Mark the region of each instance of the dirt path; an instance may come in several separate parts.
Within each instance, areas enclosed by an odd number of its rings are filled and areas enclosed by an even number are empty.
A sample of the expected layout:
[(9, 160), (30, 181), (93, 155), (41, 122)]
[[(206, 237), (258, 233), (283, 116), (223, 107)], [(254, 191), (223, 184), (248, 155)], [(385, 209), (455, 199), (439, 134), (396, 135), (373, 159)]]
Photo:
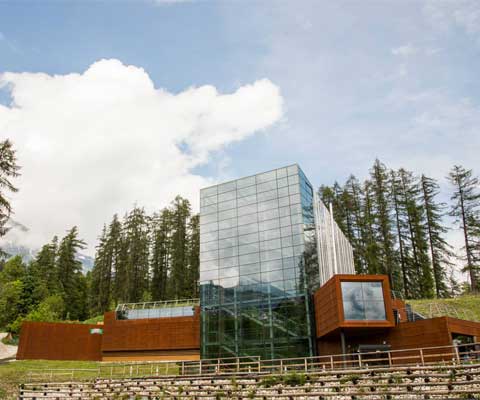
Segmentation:
[(17, 352), (17, 346), (12, 346), (3, 344), (1, 341), (3, 338), (7, 336), (7, 333), (0, 333), (0, 360), (10, 358), (15, 356)]

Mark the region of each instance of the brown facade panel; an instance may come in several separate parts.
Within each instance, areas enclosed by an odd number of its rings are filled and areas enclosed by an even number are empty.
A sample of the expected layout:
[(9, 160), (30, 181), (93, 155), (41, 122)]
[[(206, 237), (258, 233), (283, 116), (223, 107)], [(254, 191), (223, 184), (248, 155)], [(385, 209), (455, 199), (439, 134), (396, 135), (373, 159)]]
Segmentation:
[(200, 360), (200, 354), (199, 350), (177, 350), (165, 351), (159, 350), (157, 351), (129, 351), (107, 352), (103, 352), (102, 357), (102, 361), (108, 361), (112, 362), (119, 361), (154, 361), (177, 360), (189, 361), (194, 360)]
[(104, 332), (102, 346), (102, 352), (135, 351), (176, 350), (199, 350), (200, 344), (200, 320), (199, 307), (195, 312), (194, 316), (148, 319), (126, 320), (116, 320), (114, 312), (105, 313), (104, 324)]
[(102, 334), (91, 334), (89, 329), (99, 328), (99, 325), (81, 324), (57, 323), (33, 322), (24, 322), (21, 329), (19, 345), (17, 355), (17, 359), (21, 360), (28, 359), (61, 360), (89, 360), (96, 361), (101, 360), (101, 352)]
[(469, 321), (448, 317), (446, 317), (446, 321), (448, 326), (448, 328), (451, 334), (455, 334), (471, 336), (473, 337), (475, 342), (480, 341), (480, 322)]

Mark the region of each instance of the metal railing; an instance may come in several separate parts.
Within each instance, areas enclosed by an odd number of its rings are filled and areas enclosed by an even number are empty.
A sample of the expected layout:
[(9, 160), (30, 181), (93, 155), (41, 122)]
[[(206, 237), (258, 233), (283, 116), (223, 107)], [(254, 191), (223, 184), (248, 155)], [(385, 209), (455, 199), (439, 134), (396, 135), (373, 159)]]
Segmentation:
[(197, 297), (192, 299), (181, 299), (164, 301), (146, 302), (132, 303), (128, 303), (118, 304), (115, 311), (120, 311), (139, 310), (150, 309), (169, 308), (173, 307), (194, 306), (198, 306), (200, 301)]
[(164, 361), (117, 363), (100, 363), (97, 368), (87, 369), (43, 369), (31, 370), (27, 372), (27, 381), (73, 379), (80, 379), (85, 380), (103, 378), (108, 379), (153, 377), (158, 376), (202, 376), (227, 375), (262, 374), (281, 374), (293, 372), (312, 373), (310, 372), (400, 367), (412, 365), (425, 366), (443, 364), (447, 365), (474, 364), (480, 365), (480, 343), (383, 351), (365, 352), (298, 358), (291, 358), (263, 360), (258, 357), (235, 357), (216, 359), (207, 359), (191, 361)]

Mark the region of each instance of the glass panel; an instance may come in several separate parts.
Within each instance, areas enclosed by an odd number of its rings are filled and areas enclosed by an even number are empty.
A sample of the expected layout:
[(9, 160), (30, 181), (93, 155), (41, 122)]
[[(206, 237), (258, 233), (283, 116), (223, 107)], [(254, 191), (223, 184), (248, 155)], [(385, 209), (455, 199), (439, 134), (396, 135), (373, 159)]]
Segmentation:
[(258, 274), (242, 275), (240, 278), (240, 285), (244, 286), (247, 285), (257, 284), (261, 282), (260, 274), (256, 273)]
[(241, 265), (240, 268), (240, 274), (242, 275), (246, 275), (250, 274), (257, 273), (260, 271), (260, 264), (258, 263), (252, 263), (250, 264)]
[[(231, 228), (229, 229), (224, 229), (219, 231), (218, 234), (219, 239), (223, 239), (232, 237), (237, 235), (237, 228)], [(203, 235), (203, 231), (202, 230), (201, 235)]]
[(274, 270), (276, 271), (262, 272), (261, 276), (263, 284), (264, 283), (268, 283), (278, 281), (283, 279), (283, 274), (282, 270)]
[(219, 245), (218, 242), (219, 241), (214, 241), (210, 242), (202, 243), (200, 245), (200, 251), (203, 252), (214, 250), (217, 250)]
[(211, 270), (207, 271), (201, 271), (200, 274), (200, 279), (203, 281), (209, 281), (215, 279), (215, 280), (218, 279), (219, 275), (218, 274), (218, 270)]
[(239, 235), (238, 242), (240, 245), (257, 242), (259, 241), (259, 234), (256, 232), (251, 234), (240, 236)]
[(235, 209), (230, 209), (232, 210), (223, 211), (218, 213), (218, 219), (219, 221), (233, 218), (237, 216), (237, 210)]
[(217, 211), (217, 204), (214, 204), (210, 205), (206, 205), (201, 207), (201, 213), (204, 214), (212, 213)]
[(292, 195), (288, 196), (290, 197), (290, 204), (296, 204), (301, 202), (301, 198), (300, 194), (294, 194), (296, 195)]
[(257, 196), (258, 202), (261, 202), (277, 198), (278, 196), (276, 188), (275, 190), (272, 190), (261, 193), (258, 193)]
[(217, 194), (217, 186), (211, 186), (213, 187), (205, 188), (200, 190), (200, 194), (201, 198), (212, 196)]
[(280, 218), (280, 226), (282, 227), (286, 226), (291, 225), (290, 218), (290, 216), (288, 216)]
[(261, 241), (273, 239), (281, 237), (280, 236), (280, 229), (272, 229), (274, 230), (269, 230), (260, 232), (259, 235), (259, 240)]
[(283, 217), (291, 215), (290, 214), (290, 207), (286, 206), (287, 207), (283, 207), (279, 208), (279, 216)]
[(220, 203), (221, 202), (235, 199), (236, 197), (236, 191), (233, 191), (224, 193), (218, 195), (218, 199)]
[(281, 236), (283, 237), (287, 236), (291, 236), (292, 234), (292, 228), (291, 226), (281, 227)]
[(205, 270), (218, 269), (219, 265), (219, 264), (218, 260), (210, 260), (208, 261), (202, 261), (201, 264), (201, 270)]
[(214, 214), (200, 215), (200, 224), (203, 225), (209, 223), (216, 222), (218, 217), (216, 213), (212, 213)]
[(293, 246), (293, 238), (290, 236), (285, 236), (287, 237), (283, 237), (281, 240), (282, 247), (288, 247)]
[(288, 167), (287, 168), (288, 175), (293, 175), (298, 174), (299, 170), (298, 171), (298, 167), (297, 165), (293, 165)]
[(234, 182), (229, 182), (218, 185), (218, 194), (219, 194), (236, 190), (236, 181), (232, 181)]
[(209, 232), (207, 233), (202, 230), (204, 229), (201, 229), (200, 241), (202, 242), (206, 242), (216, 240), (218, 239), (218, 231)]
[(263, 221), (279, 217), (279, 210), (276, 208), (268, 210), (258, 213), (258, 219), (259, 221)]
[(278, 200), (274, 199), (275, 200), (270, 200), (263, 202), (258, 203), (258, 211), (260, 212), (271, 209), (276, 208), (278, 208)]
[(236, 200), (228, 200), (230, 201), (223, 202), (218, 204), (218, 211), (222, 211), (234, 208), (236, 207)]
[(289, 188), (289, 194), (291, 195), (300, 193), (300, 188), (298, 184), (296, 185), (290, 185)]
[(218, 248), (224, 248), (236, 246), (238, 243), (237, 244), (237, 239), (236, 237), (232, 237), (230, 238), (222, 239), (218, 241)]
[(237, 180), (237, 187), (238, 189), (254, 185), (256, 184), (255, 176), (252, 176), (248, 177)]
[(275, 180), (272, 181), (258, 184), (257, 185), (257, 194), (268, 191), (276, 190), (277, 188), (277, 184)]
[(256, 194), (254, 194), (244, 197), (238, 198), (237, 201), (239, 207), (256, 203), (257, 202), (257, 198)]
[(243, 225), (250, 224), (256, 222), (257, 222), (257, 214), (249, 214), (247, 215), (239, 216), (238, 219), (238, 225)]
[(282, 257), (282, 253), (281, 249), (276, 249), (274, 250), (264, 251), (260, 253), (260, 257), (262, 262), (272, 260), (279, 259)]
[(260, 261), (260, 257), (258, 253), (253, 253), (249, 254), (243, 255), (239, 257), (240, 264), (258, 263)]
[(233, 219), (224, 220), (219, 222), (218, 224), (218, 228), (220, 229), (224, 229), (233, 228), (237, 226), (237, 218), (231, 218)]
[(259, 250), (259, 244), (257, 243), (250, 243), (252, 244), (248, 244), (239, 246), (239, 254), (242, 255), (260, 251)]
[(278, 188), (280, 188), (287, 187), (288, 185), (288, 180), (285, 176), (285, 178), (279, 179), (277, 180), (277, 184)]
[(208, 224), (206, 224), (201, 226), (201, 234), (218, 230), (218, 223), (216, 222)]
[(270, 250), (281, 248), (281, 243), (280, 239), (275, 239), (266, 241), (260, 243), (260, 249), (261, 251)]
[(240, 235), (244, 235), (253, 233), (258, 232), (258, 226), (257, 222), (252, 224), (245, 225), (238, 227), (238, 234)]
[(288, 206), (290, 203), (290, 198), (288, 197), (281, 197), (283, 198), (279, 198), (278, 203), (279, 207), (281, 207)]
[(287, 248), (282, 248), (282, 256), (285, 257), (292, 257), (294, 255), (293, 251), (293, 247), (285, 247)]
[(275, 260), (265, 261), (261, 262), (261, 270), (262, 272), (266, 272), (275, 270), (282, 269), (283, 268), (283, 264), (281, 259), (279, 259)]
[(218, 250), (214, 250), (210, 251), (207, 251), (200, 254), (200, 260), (202, 261), (206, 261), (219, 258), (218, 257)]
[(273, 220), (264, 221), (259, 223), (259, 229), (260, 231), (273, 229), (278, 228), (279, 228), (280, 224), (279, 219), (271, 219)]
[(281, 169), (277, 169), (277, 178), (279, 179), (287, 176), (287, 168), (279, 168)]
[(386, 316), (383, 296), (382, 283), (380, 282), (352, 282), (342, 281), (341, 285), (345, 320), (385, 320)]
[(228, 258), (220, 259), (218, 260), (220, 268), (225, 268), (235, 266), (239, 265), (238, 264), (238, 257), (232, 257)]
[(238, 210), (238, 215), (241, 216), (253, 213), (256, 213), (257, 209), (257, 205), (256, 204), (253, 204), (242, 207), (239, 207)]
[(237, 190), (237, 195), (240, 199), (240, 197), (248, 196), (256, 194), (256, 186), (252, 186), (243, 188)]
[(269, 181), (277, 179), (276, 178), (276, 171), (274, 170), (275, 171), (271, 171), (256, 175), (256, 180), (257, 184), (260, 183)]
[(224, 248), (219, 250), (218, 253), (220, 258), (233, 257), (238, 255), (238, 247), (232, 247), (228, 248)]
[[(291, 185), (295, 185), (299, 184), (299, 176), (297, 175), (290, 175), (288, 178), (288, 184)], [(219, 188), (219, 192), (220, 194), (220, 190)]]
[(216, 194), (215, 196), (208, 197), (204, 198), (201, 199), (201, 206), (205, 206), (212, 205), (216, 204), (218, 201)]
[(239, 275), (239, 268), (236, 266), (234, 267), (220, 269), (218, 274), (219, 278), (236, 277)]
[(289, 192), (288, 187), (283, 187), (278, 189), (278, 197), (284, 197), (289, 195)]

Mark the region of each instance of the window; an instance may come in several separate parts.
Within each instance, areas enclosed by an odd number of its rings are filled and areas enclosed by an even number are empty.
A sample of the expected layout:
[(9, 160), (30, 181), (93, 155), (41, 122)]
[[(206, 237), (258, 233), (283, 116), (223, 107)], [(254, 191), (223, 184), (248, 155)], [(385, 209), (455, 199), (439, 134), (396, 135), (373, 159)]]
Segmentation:
[(219, 229), (226, 229), (233, 228), (237, 226), (237, 219), (235, 218), (231, 218), (233, 219), (229, 219), (221, 221), (218, 224)]
[(219, 185), (218, 186), (218, 194), (219, 194), (232, 191), (236, 189), (236, 183), (234, 180), (233, 182), (229, 182)]
[(218, 204), (218, 211), (223, 211), (231, 209), (236, 207), (236, 200), (230, 200)]
[[(256, 194), (253, 194), (248, 196), (242, 197), (237, 199), (238, 205), (240, 207), (248, 205), (254, 205), (256, 212), (256, 206), (257, 198)], [(240, 209), (239, 211), (239, 215), (241, 215), (240, 213)]]
[(218, 230), (218, 223), (216, 222), (212, 222), (214, 223), (206, 224), (201, 226), (201, 234)]
[(241, 245), (252, 243), (255, 243), (259, 241), (259, 234), (256, 232), (254, 233), (241, 236), (238, 237), (238, 243)]
[(237, 188), (239, 189), (254, 185), (255, 185), (256, 181), (255, 180), (255, 176), (252, 176), (248, 177), (237, 180)]
[(274, 199), (278, 197), (277, 190), (275, 189), (273, 190), (265, 191), (265, 192), (257, 194), (258, 201), (261, 202)]
[(237, 238), (235, 237), (230, 237), (232, 238), (221, 239), (218, 243), (218, 248), (224, 249), (222, 248), (232, 247), (237, 245)]
[(238, 217), (238, 225), (245, 225), (257, 222), (257, 214), (247, 214), (249, 215), (245, 215)]
[(221, 202), (235, 199), (236, 197), (236, 191), (232, 191), (224, 193), (218, 195), (218, 201)]
[(259, 223), (259, 230), (262, 231), (267, 230), (280, 228), (279, 227), (280, 224), (279, 219), (274, 219), (265, 221)]
[(201, 195), (202, 198), (211, 196), (217, 194), (217, 186), (212, 186), (214, 187), (211, 187), (203, 189), (200, 191)]
[(256, 186), (249, 186), (251, 187), (247, 187), (239, 189), (238, 188), (237, 195), (239, 198), (242, 197), (254, 195), (256, 194)]
[(273, 229), (271, 230), (263, 231), (259, 233), (259, 237), (260, 241), (262, 241), (279, 238), (280, 236), (280, 230), (278, 229)]
[(235, 266), (239, 265), (238, 264), (238, 257), (228, 257), (230, 258), (225, 258), (218, 260), (218, 261), (220, 268), (227, 268)]
[(344, 313), (344, 320), (386, 320), (385, 308), (383, 295), (382, 282), (350, 282), (342, 281), (341, 285)]
[(263, 221), (279, 217), (279, 210), (276, 208), (268, 210), (262, 212), (258, 214), (258, 219), (259, 221)]
[(251, 223), (253, 224), (244, 225), (239, 227), (238, 230), (238, 234), (241, 235), (245, 235), (253, 233), (258, 232), (258, 224), (256, 223)]
[[(223, 239), (233, 237), (237, 235), (237, 228), (230, 228), (228, 229), (224, 229), (217, 232), (218, 236), (219, 239)], [(202, 236), (204, 234), (202, 230), (201, 233)]]
[(275, 170), (273, 171), (267, 172), (260, 174), (259, 173), (256, 177), (257, 183), (261, 183), (273, 180), (277, 179), (276, 178), (276, 172)]
[(218, 248), (218, 241), (210, 241), (212, 242), (201, 243), (200, 246), (200, 251), (203, 252), (214, 250), (217, 250)]
[(266, 241), (260, 243), (260, 249), (261, 251), (272, 250), (277, 249), (281, 247), (281, 244), (280, 239), (274, 239)]
[[(248, 215), (249, 214), (256, 213), (257, 209), (257, 205), (255, 204), (256, 203), (252, 204), (241, 207), (238, 208), (238, 216)], [(239, 201), (240, 203), (240, 200)]]
[(248, 244), (239, 246), (239, 254), (242, 255), (257, 252), (259, 251), (259, 247), (258, 243), (250, 243), (252, 244)]
[(232, 247), (228, 248), (224, 248), (219, 250), (218, 253), (220, 258), (233, 257), (238, 255), (238, 247)]

